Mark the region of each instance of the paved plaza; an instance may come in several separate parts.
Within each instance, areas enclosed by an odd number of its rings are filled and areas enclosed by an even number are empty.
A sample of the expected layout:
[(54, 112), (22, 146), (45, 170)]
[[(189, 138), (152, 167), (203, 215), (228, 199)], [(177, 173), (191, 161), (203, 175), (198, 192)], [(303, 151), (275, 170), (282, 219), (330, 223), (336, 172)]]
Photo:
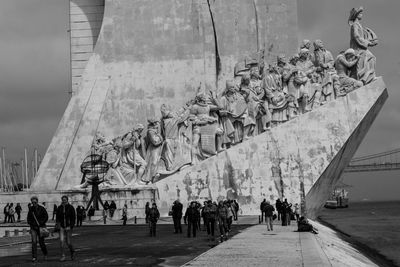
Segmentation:
[[(295, 221), (289, 226), (280, 226), (277, 220), (274, 224), (274, 231), (267, 231), (266, 224), (258, 224), (258, 218), (253, 216), (239, 217), (239, 221), (234, 223), (228, 241), (221, 243), (209, 241), (205, 231), (201, 231), (196, 238), (187, 238), (185, 233), (187, 228), (183, 225), (183, 234), (174, 234), (169, 218), (162, 219), (158, 226), (156, 238), (148, 237), (148, 226), (143, 224), (122, 226), (116, 220), (105, 226), (91, 223), (75, 229), (73, 239), (77, 254), (75, 261), (59, 262), (60, 253), (58, 239), (55, 237), (46, 239), (49, 252), (48, 260), (44, 262), (39, 251), (39, 261), (35, 266), (183, 266), (327, 266), (377, 266), (371, 260), (366, 257), (334, 231), (318, 223), (312, 222), (319, 230), (318, 236), (311, 233), (298, 233)], [(32, 266), (31, 260), (29, 236), (4, 239), (0, 237), (0, 266)]]

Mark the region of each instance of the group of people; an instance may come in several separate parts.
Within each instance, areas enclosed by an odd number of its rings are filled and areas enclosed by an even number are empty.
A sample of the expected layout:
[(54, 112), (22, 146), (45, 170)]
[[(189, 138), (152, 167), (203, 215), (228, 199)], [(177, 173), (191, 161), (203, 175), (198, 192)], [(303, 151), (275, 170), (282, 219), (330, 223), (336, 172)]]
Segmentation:
[(17, 203), (15, 207), (13, 203), (7, 203), (3, 210), (4, 218), (4, 223), (14, 223), (15, 221), (15, 214), (17, 214), (17, 222), (20, 222), (21, 220), (21, 216), (22, 208), (20, 204), (21, 203)]
[[(47, 259), (48, 251), (45, 243), (46, 231), (48, 234), (48, 230), (44, 231), (43, 229), (47, 229), (48, 215), (47, 211), (44, 206), (38, 204), (38, 197), (32, 196), (27, 217), (27, 222), (30, 227), (31, 240), (32, 244), (32, 261), (37, 262), (37, 243), (39, 243), (41, 249), (45, 260)], [(72, 232), (76, 222), (76, 214), (75, 209), (69, 202), (67, 196), (62, 196), (61, 203), (57, 208), (56, 213), (56, 220), (55, 231), (59, 231), (61, 254), (60, 261), (66, 261), (65, 250), (65, 246), (67, 246), (70, 252), (71, 261), (74, 259), (75, 251), (72, 244)]]
[(201, 219), (203, 219), (203, 230), (206, 230), (209, 240), (215, 241), (215, 230), (218, 226), (220, 237), (220, 242), (227, 238), (231, 229), (232, 222), (237, 219), (239, 209), (239, 205), (236, 200), (221, 200), (217, 203), (210, 200), (206, 201), (201, 206), (200, 202), (192, 201), (186, 209), (185, 213), (183, 213), (183, 206), (179, 200), (175, 200), (171, 208), (170, 215), (172, 216), (174, 224), (174, 233), (182, 233), (182, 228), (181, 221), (183, 216), (185, 225), (187, 223), (187, 237), (196, 237), (197, 231), (201, 231)]
[(275, 203), (275, 208), (271, 203), (265, 199), (261, 202), (260, 207), (261, 214), (260, 221), (261, 223), (264, 219), (267, 226), (268, 231), (273, 230), (273, 220), (278, 219), (278, 221), (281, 221), (282, 226), (287, 226), (291, 224), (291, 220), (299, 221), (300, 213), (300, 207), (298, 203), (293, 204), (288, 202), (285, 198), (283, 202), (278, 198)]

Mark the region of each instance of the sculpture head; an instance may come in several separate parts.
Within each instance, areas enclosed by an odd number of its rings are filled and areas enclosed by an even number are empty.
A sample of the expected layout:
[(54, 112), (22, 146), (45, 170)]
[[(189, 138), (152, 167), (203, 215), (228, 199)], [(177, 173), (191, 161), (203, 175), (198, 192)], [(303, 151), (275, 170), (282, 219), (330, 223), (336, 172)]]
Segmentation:
[(236, 92), (236, 86), (234, 80), (227, 80), (226, 83), (226, 91), (224, 92), (228, 93), (232, 93)]
[(363, 13), (364, 9), (362, 6), (358, 8), (352, 8), (350, 12), (349, 19), (348, 18), (349, 25), (352, 21), (353, 22), (356, 20), (361, 20), (362, 18)]
[(299, 59), (299, 55), (298, 54), (294, 54), (290, 59), (289, 61), (290, 63), (291, 64), (295, 66), (297, 63)]
[(299, 55), (299, 59), (303, 61), (307, 59), (309, 55), (309, 49), (305, 48), (301, 48), (303, 49), (300, 49)]
[(241, 81), (241, 85), (248, 86), (250, 83), (250, 75), (247, 73), (246, 73), (242, 76)]
[(162, 116), (162, 118), (172, 118), (173, 116), (173, 115), (169, 107), (166, 106), (168, 105), (162, 104), (161, 108), (160, 109)]
[(148, 128), (147, 126), (148, 130), (150, 128), (157, 128), (159, 125), (159, 120), (155, 118), (152, 118), (148, 119)]
[(315, 50), (319, 50), (324, 48), (324, 45), (322, 41), (318, 39), (314, 41), (314, 48)]
[(356, 57), (355, 50), (351, 48), (347, 49), (344, 53), (344, 54), (347, 60), (354, 60)]
[(271, 73), (278, 73), (278, 71), (277, 66), (273, 65), (269, 65), (268, 72)]
[(196, 95), (196, 99), (195, 102), (199, 104), (207, 104), (207, 102), (209, 98), (206, 93), (199, 93)]
[(286, 60), (286, 56), (283, 54), (282, 54), (278, 56), (277, 59), (277, 64), (279, 67), (283, 67), (287, 62)]
[(310, 50), (311, 48), (311, 41), (307, 39), (304, 39), (301, 44), (300, 49), (304, 49), (303, 48)]
[(139, 123), (140, 124), (138, 124), (133, 128), (131, 132), (132, 134), (133, 135), (137, 137), (137, 135), (139, 135), (143, 132), (144, 128), (144, 125)]
[(253, 79), (259, 79), (259, 71), (257, 67), (252, 67), (250, 70), (250, 78)]

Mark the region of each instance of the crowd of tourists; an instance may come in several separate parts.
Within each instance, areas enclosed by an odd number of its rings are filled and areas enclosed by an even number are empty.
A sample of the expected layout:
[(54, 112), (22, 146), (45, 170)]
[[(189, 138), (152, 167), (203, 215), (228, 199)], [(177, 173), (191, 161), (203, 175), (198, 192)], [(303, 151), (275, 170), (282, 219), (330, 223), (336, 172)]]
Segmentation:
[(4, 223), (13, 223), (16, 221), (15, 219), (15, 215), (17, 215), (17, 223), (21, 221), (21, 216), (22, 208), (20, 204), (21, 203), (17, 203), (15, 207), (13, 203), (7, 203), (3, 210), (4, 218)]

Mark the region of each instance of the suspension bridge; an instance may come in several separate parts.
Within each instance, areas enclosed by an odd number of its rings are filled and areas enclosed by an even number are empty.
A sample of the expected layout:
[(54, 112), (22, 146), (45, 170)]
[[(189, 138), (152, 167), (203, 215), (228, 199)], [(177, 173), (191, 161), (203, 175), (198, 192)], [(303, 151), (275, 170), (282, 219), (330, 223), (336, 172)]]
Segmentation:
[(353, 172), (364, 172), (381, 171), (385, 171), (400, 170), (400, 148), (392, 150), (364, 156), (355, 158), (353, 158), (345, 170), (346, 173)]

